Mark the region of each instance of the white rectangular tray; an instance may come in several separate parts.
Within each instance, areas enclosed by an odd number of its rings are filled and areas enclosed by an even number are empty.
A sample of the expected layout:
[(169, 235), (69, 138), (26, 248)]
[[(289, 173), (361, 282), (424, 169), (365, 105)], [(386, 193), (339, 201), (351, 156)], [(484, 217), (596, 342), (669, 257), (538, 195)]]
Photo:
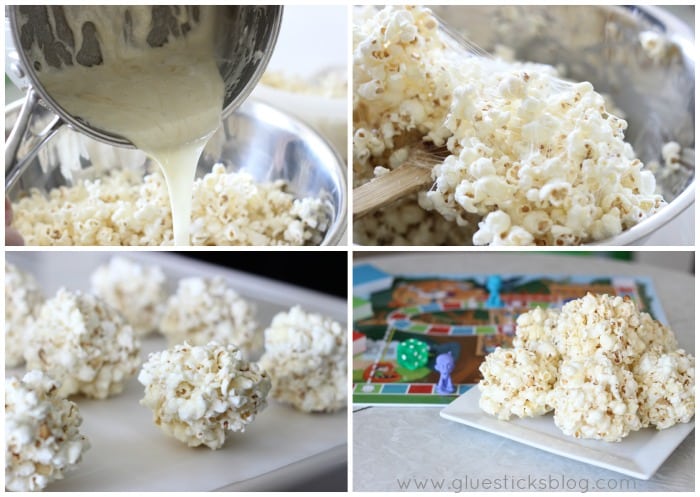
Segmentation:
[(480, 396), (480, 392), (476, 386), (459, 397), (440, 412), (441, 417), (565, 457), (641, 479), (649, 479), (694, 428), (694, 421), (659, 431), (649, 428), (634, 432), (620, 442), (616, 443), (592, 440), (581, 440), (565, 435), (555, 425), (551, 414), (533, 418), (512, 418), (508, 421), (502, 421), (480, 409), (478, 404)]
[[(338, 473), (347, 463), (347, 410), (331, 414), (306, 414), (272, 401), (244, 433), (231, 435), (222, 449), (214, 451), (207, 448), (190, 448), (161, 432), (151, 421), (151, 412), (138, 404), (143, 395), (143, 388), (134, 377), (122, 395), (101, 401), (76, 398), (84, 420), (81, 431), (90, 439), (91, 445), (79, 467), (67, 474), (65, 479), (49, 485), (48, 491), (195, 491), (226, 490), (281, 490), (322, 480)], [(309, 311), (321, 312), (343, 323), (347, 321), (347, 302), (343, 300), (290, 285), (163, 252), (118, 252), (122, 256), (144, 264), (157, 264), (164, 270), (172, 290), (180, 277), (222, 275), (240, 295), (257, 303), (259, 325), (266, 327), (275, 313), (299, 303)], [(51, 296), (61, 286), (76, 290), (89, 291), (89, 276), (95, 268), (115, 254), (108, 252), (26, 252), (6, 252), (6, 260), (35, 275), (47, 296)], [(150, 336), (142, 342), (142, 360), (150, 352), (166, 348), (165, 340), (160, 336)], [(23, 368), (6, 370), (6, 375), (22, 375)], [(260, 256), (281, 257), (283, 253), (271, 252)]]

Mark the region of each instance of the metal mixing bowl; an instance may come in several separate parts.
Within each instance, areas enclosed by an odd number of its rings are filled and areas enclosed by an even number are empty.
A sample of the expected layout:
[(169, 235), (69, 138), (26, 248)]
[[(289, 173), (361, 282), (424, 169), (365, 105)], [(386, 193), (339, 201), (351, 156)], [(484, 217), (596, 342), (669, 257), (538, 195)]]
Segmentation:
[[(574, 80), (592, 82), (597, 91), (609, 94), (617, 106), (625, 112), (629, 127), (625, 137), (644, 163), (654, 160), (662, 163), (661, 146), (668, 141), (675, 141), (692, 150), (695, 144), (694, 116), (695, 83), (694, 34), (682, 21), (658, 8), (646, 6), (635, 7), (595, 6), (450, 6), (432, 6), (436, 14), (482, 48), (490, 52), (499, 44), (512, 48), (517, 59), (566, 66), (566, 76)], [(686, 177), (670, 181), (657, 178), (669, 205), (631, 229), (601, 243), (605, 245), (640, 245), (651, 234), (694, 205), (694, 166)], [(672, 59), (655, 64), (644, 52), (639, 41), (639, 32), (652, 30), (663, 34), (676, 45), (677, 51)]]
[[(345, 231), (347, 202), (346, 166), (335, 150), (315, 132), (297, 120), (267, 105), (248, 100), (236, 112), (225, 118), (223, 124), (207, 145), (198, 165), (197, 176), (201, 176), (210, 171), (215, 163), (222, 162), (232, 170), (249, 172), (257, 181), (285, 180), (288, 184), (287, 191), (298, 197), (319, 197), (325, 203), (330, 222), (321, 245), (338, 245)], [(90, 138), (67, 127), (63, 127), (45, 143), (23, 173), (6, 193), (14, 200), (33, 187), (43, 192), (84, 179), (96, 179), (112, 168), (128, 167), (146, 171), (151, 161), (141, 151), (111, 146)], [(51, 113), (39, 105), (29, 124), (29, 133), (38, 133), (52, 118)], [(6, 137), (17, 116), (21, 101), (6, 108)], [(22, 145), (27, 150), (31, 148), (31, 142)]]

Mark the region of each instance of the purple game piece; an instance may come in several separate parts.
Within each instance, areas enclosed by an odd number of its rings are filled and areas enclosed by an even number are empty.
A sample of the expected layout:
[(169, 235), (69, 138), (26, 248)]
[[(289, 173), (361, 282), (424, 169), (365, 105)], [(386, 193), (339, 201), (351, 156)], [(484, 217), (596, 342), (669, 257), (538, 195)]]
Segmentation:
[(448, 352), (438, 355), (435, 361), (435, 370), (440, 373), (440, 377), (435, 389), (436, 393), (441, 394), (451, 394), (455, 392), (455, 387), (453, 386), (450, 374), (454, 370), (455, 362), (451, 352)]

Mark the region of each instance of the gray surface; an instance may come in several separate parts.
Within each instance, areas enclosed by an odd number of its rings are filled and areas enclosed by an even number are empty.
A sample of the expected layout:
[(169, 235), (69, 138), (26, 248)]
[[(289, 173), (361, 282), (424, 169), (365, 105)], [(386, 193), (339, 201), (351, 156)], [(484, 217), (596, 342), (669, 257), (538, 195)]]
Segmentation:
[[(251, 479), (218, 489), (217, 491), (237, 491), (295, 492), (299, 491), (310, 492), (344, 492), (348, 489), (347, 445), (342, 445), (323, 453), (284, 467), (278, 470), (260, 477)], [(309, 467), (323, 469), (315, 474), (305, 470)]]
[[(571, 484), (586, 485), (591, 492), (598, 481), (607, 490), (650, 491), (694, 491), (694, 432), (683, 442), (650, 480), (638, 480), (582, 463), (570, 460), (440, 418), (440, 407), (430, 408), (403, 407), (395, 408), (370, 407), (353, 413), (353, 484), (356, 491), (400, 490), (397, 479), (432, 479), (437, 483), (444, 481), (443, 490), (455, 491), (478, 478), (503, 479), (505, 475), (511, 483), (513, 478), (553, 479), (560, 484), (563, 475)], [(682, 347), (694, 352), (694, 278), (687, 274), (651, 266), (592, 258), (583, 259), (554, 255), (467, 252), (459, 254), (445, 252), (439, 254), (421, 253), (361, 258), (363, 263), (367, 262), (393, 274), (506, 273), (531, 273), (648, 276), (652, 279), (667, 317)], [(428, 480), (426, 490), (437, 490)], [(544, 489), (557, 490), (555, 482)], [(525, 490), (544, 490), (540, 488), (525, 488)], [(580, 485), (575, 490), (585, 490)]]

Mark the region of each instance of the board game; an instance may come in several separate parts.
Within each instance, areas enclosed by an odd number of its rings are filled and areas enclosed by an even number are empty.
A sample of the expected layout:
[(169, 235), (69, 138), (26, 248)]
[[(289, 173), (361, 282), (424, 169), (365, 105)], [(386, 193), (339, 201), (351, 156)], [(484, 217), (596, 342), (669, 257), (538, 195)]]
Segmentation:
[[(642, 277), (527, 275), (430, 275), (412, 276), (388, 275), (367, 264), (354, 266), (353, 333), (353, 405), (445, 405), (470, 389), (480, 380), (479, 367), (485, 356), (499, 346), (509, 347), (515, 334), (515, 321), (520, 314), (536, 307), (559, 308), (570, 300), (584, 296), (588, 292), (631, 297), (640, 308), (661, 322), (667, 323), (650, 279)], [(437, 371), (446, 355), (452, 360), (449, 377), (454, 388), (451, 394), (441, 393), (440, 385), (446, 377)]]

